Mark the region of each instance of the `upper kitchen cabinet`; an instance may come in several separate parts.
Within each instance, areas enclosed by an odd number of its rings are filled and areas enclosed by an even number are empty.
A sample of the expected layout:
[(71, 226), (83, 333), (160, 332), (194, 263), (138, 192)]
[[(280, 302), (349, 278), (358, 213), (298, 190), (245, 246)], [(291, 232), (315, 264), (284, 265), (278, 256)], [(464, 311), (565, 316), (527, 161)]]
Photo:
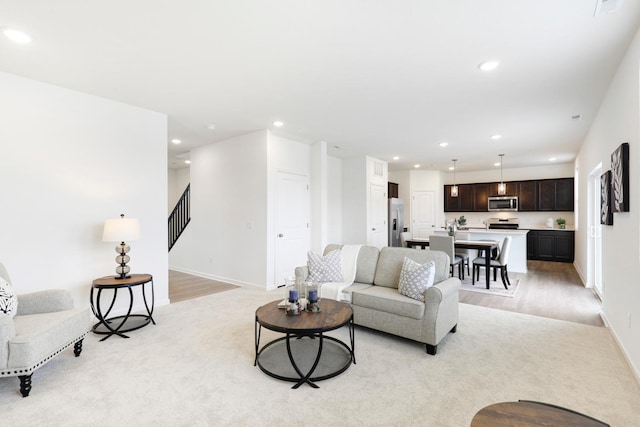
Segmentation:
[[(505, 182), (506, 188), (506, 192), (504, 195), (512, 196), (517, 194), (518, 189), (517, 186), (517, 182)], [(498, 192), (498, 188), (499, 182), (489, 183), (489, 196), (493, 197), (502, 196)]]
[(542, 180), (538, 181), (537, 211), (574, 211), (574, 178), (563, 178), (561, 179), (556, 179)]
[(391, 182), (388, 182), (388, 198), (398, 198), (399, 196), (399, 184)]
[(444, 212), (470, 212), (474, 210), (474, 197), (473, 184), (458, 184), (458, 197), (451, 197), (451, 185), (444, 185)]
[(488, 212), (488, 205), (489, 189), (490, 183), (479, 183), (473, 184), (474, 190), (474, 212)]
[(538, 190), (537, 181), (521, 181), (517, 183), (517, 193), (518, 197), (519, 211), (537, 211), (537, 192)]

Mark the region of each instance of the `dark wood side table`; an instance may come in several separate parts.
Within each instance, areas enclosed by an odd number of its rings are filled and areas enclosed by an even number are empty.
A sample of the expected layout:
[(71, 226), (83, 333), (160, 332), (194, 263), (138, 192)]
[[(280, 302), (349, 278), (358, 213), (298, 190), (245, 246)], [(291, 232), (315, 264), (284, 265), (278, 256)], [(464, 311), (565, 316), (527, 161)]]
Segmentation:
[(480, 410), (474, 417), (471, 423), (471, 427), (532, 427), (545, 426), (608, 427), (610, 425), (583, 414), (568, 409), (553, 405), (540, 402), (528, 401), (519, 401), (517, 402), (503, 402), (490, 405)]
[[(273, 301), (258, 308), (255, 314), (255, 355), (254, 366), (258, 365), (263, 372), (279, 380), (295, 382), (294, 389), (305, 383), (314, 388), (319, 388), (315, 382), (334, 377), (348, 369), (351, 364), (355, 364), (353, 310), (348, 304), (328, 299), (323, 299), (318, 303), (322, 311), (313, 313), (303, 312), (296, 316), (285, 315), (285, 309), (277, 307), (281, 300)], [(338, 329), (347, 324), (349, 328), (350, 346), (336, 338), (324, 334), (326, 332)], [(259, 346), (262, 327), (285, 335), (266, 344), (260, 350)]]
[[(149, 274), (132, 274), (129, 278), (121, 279), (114, 276), (107, 276), (93, 280), (90, 296), (90, 302), (92, 310), (98, 321), (92, 328), (93, 333), (107, 335), (99, 341), (105, 340), (114, 334), (124, 338), (130, 338), (123, 333), (131, 331), (141, 328), (152, 322), (155, 326), (155, 322), (152, 316), (154, 305), (154, 300), (153, 277)], [(127, 289), (129, 297), (129, 306), (126, 315), (108, 317), (114, 306), (119, 289)], [(135, 286), (141, 286), (142, 293), (146, 314), (132, 314), (133, 305), (134, 301), (133, 290)], [(104, 290), (113, 290), (112, 297), (107, 310), (103, 311), (101, 304), (101, 295)], [(149, 304), (146, 293), (147, 283), (151, 290), (151, 299)], [(97, 290), (97, 294), (94, 300), (94, 291)]]

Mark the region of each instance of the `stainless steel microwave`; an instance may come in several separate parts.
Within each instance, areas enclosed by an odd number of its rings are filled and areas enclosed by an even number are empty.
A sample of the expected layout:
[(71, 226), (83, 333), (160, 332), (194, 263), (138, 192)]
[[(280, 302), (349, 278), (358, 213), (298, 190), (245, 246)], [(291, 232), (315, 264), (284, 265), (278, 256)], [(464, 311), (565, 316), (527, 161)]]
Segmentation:
[(488, 211), (518, 211), (518, 196), (499, 196), (497, 197), (488, 197)]

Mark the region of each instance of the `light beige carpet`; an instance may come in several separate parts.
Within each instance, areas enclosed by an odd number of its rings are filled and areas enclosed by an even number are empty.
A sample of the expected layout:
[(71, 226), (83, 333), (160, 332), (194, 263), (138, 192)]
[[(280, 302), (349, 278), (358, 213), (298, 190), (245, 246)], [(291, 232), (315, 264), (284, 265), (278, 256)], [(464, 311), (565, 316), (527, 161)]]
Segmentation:
[[(32, 394), (27, 398), (20, 397), (17, 378), (0, 378), (0, 417), (3, 426), (214, 426), (223, 425), (246, 426), (301, 424), (311, 416), (315, 425), (358, 426), (414, 425), (419, 426), (468, 426), (477, 410), (497, 402), (524, 399), (551, 403), (582, 412), (617, 426), (634, 426), (640, 419), (640, 390), (607, 329), (461, 304), (458, 332), (447, 337), (435, 357), (427, 355), (422, 344), (356, 327), (356, 363), (340, 376), (319, 383), (319, 390), (305, 386), (292, 391), (291, 384), (273, 379), (254, 366), (254, 311), (261, 303), (282, 298), (282, 291), (267, 292), (241, 288), (157, 308), (155, 314), (157, 324), (132, 332), (130, 340), (114, 337), (99, 343), (100, 336), (89, 334), (79, 359), (68, 350), (34, 373)], [(335, 331), (335, 335), (347, 339), (346, 329)], [(265, 332), (262, 340), (279, 335)]]

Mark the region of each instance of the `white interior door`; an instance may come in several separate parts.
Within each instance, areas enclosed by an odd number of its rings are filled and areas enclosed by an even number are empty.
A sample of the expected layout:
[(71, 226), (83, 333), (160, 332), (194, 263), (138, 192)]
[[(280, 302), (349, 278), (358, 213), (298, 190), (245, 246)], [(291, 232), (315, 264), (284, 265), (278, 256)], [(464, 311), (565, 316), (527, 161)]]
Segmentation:
[(381, 248), (388, 245), (387, 215), (387, 197), (385, 189), (382, 185), (372, 184), (370, 186), (370, 222), (371, 226), (369, 232), (368, 245), (374, 246)]
[(590, 196), (588, 200), (590, 207), (590, 212), (588, 216), (590, 233), (589, 244), (590, 247), (588, 253), (589, 258), (588, 263), (590, 270), (589, 274), (596, 292), (601, 298), (603, 293), (602, 274), (602, 250), (601, 237), (602, 233), (601, 216), (601, 186), (600, 181), (602, 173), (602, 168), (599, 164), (590, 174), (589, 184), (589, 192)]
[(412, 196), (411, 210), (412, 226), (410, 231), (412, 238), (427, 238), (435, 231), (436, 214), (435, 191), (413, 191)]
[(307, 252), (310, 246), (309, 227), (309, 208), (310, 204), (309, 193), (308, 176), (283, 172), (278, 172), (277, 179), (276, 199), (275, 254), (275, 283), (277, 287), (283, 284), (285, 277), (294, 275), (295, 267), (306, 264)]

